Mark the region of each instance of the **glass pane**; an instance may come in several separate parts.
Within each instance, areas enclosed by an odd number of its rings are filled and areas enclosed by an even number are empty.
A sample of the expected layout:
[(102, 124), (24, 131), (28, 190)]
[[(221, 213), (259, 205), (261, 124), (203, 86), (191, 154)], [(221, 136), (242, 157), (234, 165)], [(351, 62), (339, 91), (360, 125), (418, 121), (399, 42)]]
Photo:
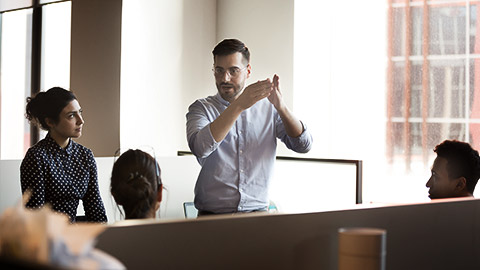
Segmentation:
[(427, 135), (427, 141), (426, 150), (429, 157), (432, 157), (434, 147), (443, 141), (448, 139), (453, 140), (458, 140), (465, 141), (465, 136), (466, 128), (465, 124), (453, 123), (427, 123), (426, 130), (422, 130), (422, 123), (410, 123), (410, 140), (411, 152), (413, 156), (417, 156), (419, 160), (423, 157), (423, 151), (422, 140), (423, 136)]
[(71, 25), (71, 1), (60, 3), (47, 5), (42, 7), (43, 16), (42, 17), (42, 59), (41, 82), (41, 89), (39, 90), (45, 91), (54, 86), (59, 86), (69, 90), (70, 80), (70, 59)]
[(430, 81), (429, 106), (429, 117), (435, 117), (447, 119), (452, 118), (460, 118), (465, 117), (465, 61), (461, 60), (436, 60), (434, 61), (430, 61)]
[(470, 41), (470, 48), (469, 52), (477, 54), (480, 53), (480, 44), (478, 41), (477, 43), (477, 38), (480, 38), (480, 34), (477, 34), (477, 30), (480, 30), (480, 28), (477, 28), (477, 14), (480, 10), (478, 10), (480, 7), (479, 5), (471, 5), (470, 8), (470, 31), (469, 35)]
[(412, 117), (422, 117), (422, 62), (413, 61), (411, 65), (411, 95), (410, 100), (411, 98), (410, 115)]
[(412, 155), (417, 156), (421, 156), (423, 151), (422, 146), (422, 124), (420, 123), (410, 123), (410, 143), (411, 151)]
[(431, 7), (429, 20), (430, 22), (430, 54), (438, 55), (465, 54), (466, 17), (466, 8), (463, 6), (443, 6), (441, 7)]
[(480, 59), (471, 59), (470, 61), (469, 86), (470, 84), (469, 95), (469, 109), (468, 114), (472, 119), (480, 120), (480, 63)]
[[(433, 150), (435, 146), (444, 140), (448, 139), (452, 140), (454, 139), (464, 141), (466, 140), (466, 125), (458, 123), (427, 123), (427, 129), (422, 131), (422, 123), (409, 123), (410, 131), (410, 147), (413, 160), (416, 160), (422, 162), (423, 152), (422, 139), (425, 133), (427, 138), (426, 150), (430, 159), (434, 153)], [(393, 123), (393, 141), (395, 160), (402, 161), (405, 159), (405, 144), (404, 123)], [(480, 124), (478, 127), (478, 134), (480, 135)], [(480, 140), (480, 136), (477, 135), (478, 140)]]
[(473, 148), (477, 150), (480, 150), (480, 123), (473, 123), (469, 125), (470, 131), (470, 136), (469, 143), (471, 143)]
[[(404, 161), (406, 156), (405, 139), (405, 132), (404, 128), (406, 123), (393, 123), (394, 149), (394, 153), (396, 157), (395, 159), (399, 161)], [(422, 155), (422, 130), (421, 123), (409, 123), (410, 133), (410, 149), (412, 155)]]
[(405, 73), (404, 71), (405, 67), (404, 62), (394, 62), (393, 85), (393, 91), (392, 104), (389, 106), (392, 106), (392, 113), (394, 117), (404, 117), (404, 93), (405, 89), (404, 84), (405, 79), (404, 75)]
[(26, 97), (30, 95), (31, 53), (31, 35), (32, 9), (22, 10), (2, 14), (1, 43), (1, 76), (0, 133), (0, 159), (21, 159), (30, 145), (30, 127), (24, 116), (25, 103)]
[(478, 73), (480, 70), (480, 59), (474, 59), (470, 61), (470, 79), (469, 77), (470, 89), (469, 97), (470, 105), (470, 109), (469, 113), (471, 121), (469, 133), (469, 142), (473, 144), (474, 149), (480, 150), (480, 97), (480, 76), (477, 74), (475, 74), (475, 70)]
[(412, 7), (411, 10), (412, 23), (412, 27), (411, 31), (412, 39), (411, 55), (422, 55), (422, 46), (423, 42), (422, 38), (423, 30), (422, 32), (423, 26), (423, 7)]
[(33, 6), (32, 0), (11, 0), (7, 1), (4, 0), (0, 1), (0, 11), (2, 12), (12, 10), (16, 10), (21, 9), (28, 8)]
[(405, 49), (405, 15), (404, 8), (393, 8), (393, 55), (396, 56), (400, 56), (404, 55)]
[(445, 140), (453, 140), (466, 141), (466, 125), (459, 123), (427, 123), (428, 128), (427, 147), (428, 151), (432, 151), (429, 155), (434, 154), (433, 151), (434, 147), (440, 143)]
[(404, 142), (404, 123), (394, 123), (392, 124), (393, 134), (393, 151), (394, 155), (403, 155), (405, 151)]

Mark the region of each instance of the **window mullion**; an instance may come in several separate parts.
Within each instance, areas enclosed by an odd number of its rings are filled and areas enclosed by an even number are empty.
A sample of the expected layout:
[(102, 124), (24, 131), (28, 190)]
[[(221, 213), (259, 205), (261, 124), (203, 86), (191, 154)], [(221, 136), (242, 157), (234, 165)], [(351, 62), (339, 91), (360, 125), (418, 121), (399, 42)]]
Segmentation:
[(424, 165), (428, 164), (428, 154), (429, 152), (427, 148), (428, 142), (428, 128), (427, 121), (429, 108), (428, 97), (430, 85), (429, 77), (430, 75), (428, 55), (429, 53), (429, 46), (430, 42), (429, 31), (430, 26), (429, 21), (429, 8), (427, 0), (423, 0), (423, 12), (422, 47), (423, 62), (422, 63), (422, 152)]
[(411, 14), (410, 1), (406, 0), (405, 3), (405, 76), (404, 89), (405, 93), (404, 122), (404, 138), (406, 171), (410, 171), (411, 155), (411, 132), (409, 120), (410, 116), (411, 98), (411, 63), (410, 59), (411, 49), (411, 37), (412, 21)]

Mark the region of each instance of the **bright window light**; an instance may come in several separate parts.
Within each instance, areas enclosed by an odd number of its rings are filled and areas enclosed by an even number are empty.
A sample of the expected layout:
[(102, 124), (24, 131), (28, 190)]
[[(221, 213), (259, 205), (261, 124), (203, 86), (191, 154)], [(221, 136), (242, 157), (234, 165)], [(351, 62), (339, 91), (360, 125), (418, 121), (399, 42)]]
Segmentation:
[(29, 127), (25, 120), (24, 114), (26, 97), (30, 96), (31, 52), (31, 31), (32, 9), (2, 13), (1, 46), (1, 76), (0, 133), (0, 159), (21, 159), (29, 145), (30, 136), (29, 131)]

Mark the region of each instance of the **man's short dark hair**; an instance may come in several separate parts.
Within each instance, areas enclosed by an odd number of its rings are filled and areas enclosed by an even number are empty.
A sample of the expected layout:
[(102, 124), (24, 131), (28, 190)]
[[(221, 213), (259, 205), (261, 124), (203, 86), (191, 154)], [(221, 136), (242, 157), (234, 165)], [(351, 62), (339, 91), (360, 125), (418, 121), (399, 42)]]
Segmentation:
[(467, 190), (473, 194), (476, 185), (480, 176), (480, 159), (478, 151), (475, 150), (467, 143), (454, 140), (446, 140), (435, 147), (434, 152), (436, 152), (438, 157), (441, 157), (447, 159), (447, 170), (450, 178), (465, 177), (466, 181)]
[(247, 63), (249, 63), (250, 57), (250, 53), (248, 49), (245, 45), (244, 43), (239, 40), (235, 39), (224, 39), (224, 40), (217, 44), (213, 51), (212, 51), (215, 61), (215, 56), (224, 56), (239, 52), (243, 55), (244, 61), (245, 59)]

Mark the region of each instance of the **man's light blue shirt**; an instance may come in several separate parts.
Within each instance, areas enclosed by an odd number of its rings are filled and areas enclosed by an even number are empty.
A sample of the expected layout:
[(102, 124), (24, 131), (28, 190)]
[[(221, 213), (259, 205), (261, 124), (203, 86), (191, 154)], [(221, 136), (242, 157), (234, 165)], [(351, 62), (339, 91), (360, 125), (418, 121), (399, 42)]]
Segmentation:
[(195, 101), (189, 108), (187, 115), (187, 138), (190, 149), (202, 167), (195, 186), (195, 205), (196, 209), (218, 213), (245, 212), (265, 209), (269, 206), (268, 191), (276, 155), (277, 137), (290, 149), (300, 153), (305, 153), (309, 151), (312, 145), (312, 137), (303, 123), (303, 132), (298, 138), (292, 138), (287, 135), (282, 121), (275, 108), (266, 98), (258, 102), (248, 109), (242, 112), (224, 139), (220, 142), (216, 142), (210, 130), (210, 124), (229, 106), (229, 102), (225, 101), (218, 93), (216, 95)]

